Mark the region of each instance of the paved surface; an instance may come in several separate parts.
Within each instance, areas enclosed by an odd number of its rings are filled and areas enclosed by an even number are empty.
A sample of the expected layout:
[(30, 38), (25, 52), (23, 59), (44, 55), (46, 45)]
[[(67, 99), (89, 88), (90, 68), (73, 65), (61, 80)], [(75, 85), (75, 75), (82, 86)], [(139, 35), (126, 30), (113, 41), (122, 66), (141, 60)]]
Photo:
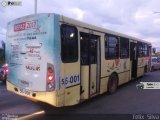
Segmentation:
[[(143, 77), (128, 83), (119, 87), (117, 92), (111, 95), (107, 94), (101, 95), (94, 98), (78, 105), (70, 107), (60, 108), (56, 108), (48, 106), (45, 104), (40, 103), (36, 103), (26, 99), (25, 98), (6, 91), (6, 88), (4, 84), (0, 83), (0, 113), (18, 114), (20, 116), (32, 114), (36, 112), (42, 112), (39, 114), (43, 113), (43, 118), (39, 116), (39, 120), (40, 118), (42, 119), (46, 118), (46, 114), (51, 117), (55, 117), (54, 115), (64, 114), (65, 115), (70, 115), (71, 118), (73, 118), (72, 114), (73, 115), (77, 114), (80, 115), (87, 115), (93, 117), (93, 115), (100, 115), (102, 116), (106, 114), (111, 114), (111, 117), (116, 117), (116, 114), (145, 114), (149, 113), (151, 114), (160, 113), (160, 89), (152, 90), (137, 90), (136, 85), (143, 81), (144, 82), (155, 82), (159, 81), (160, 83), (160, 71), (156, 71), (154, 72), (148, 73)], [(45, 114), (41, 111), (45, 110)], [(160, 120), (160, 115), (159, 118)]]

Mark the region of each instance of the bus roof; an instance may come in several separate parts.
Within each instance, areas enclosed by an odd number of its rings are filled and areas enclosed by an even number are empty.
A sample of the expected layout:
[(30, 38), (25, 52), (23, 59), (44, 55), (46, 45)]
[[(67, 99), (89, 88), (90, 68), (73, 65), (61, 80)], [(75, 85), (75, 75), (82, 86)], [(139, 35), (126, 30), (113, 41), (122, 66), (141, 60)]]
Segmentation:
[(117, 32), (107, 29), (103, 28), (93, 25), (83, 22), (70, 18), (65, 16), (61, 15), (61, 21), (64, 22), (74, 25), (84, 28), (96, 31), (98, 32), (111, 34), (123, 37), (128, 38), (132, 40), (134, 40), (146, 43), (151, 46), (151, 43), (149, 42), (135, 37), (127, 35)]

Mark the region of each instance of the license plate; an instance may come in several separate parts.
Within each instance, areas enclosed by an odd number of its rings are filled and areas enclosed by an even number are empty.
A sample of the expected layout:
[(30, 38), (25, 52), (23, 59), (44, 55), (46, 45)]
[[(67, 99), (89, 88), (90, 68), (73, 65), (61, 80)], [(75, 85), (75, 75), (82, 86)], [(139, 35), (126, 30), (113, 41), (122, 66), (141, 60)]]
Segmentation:
[(25, 95), (30, 96), (31, 95), (30, 91), (23, 88), (20, 88), (19, 91), (20, 93)]

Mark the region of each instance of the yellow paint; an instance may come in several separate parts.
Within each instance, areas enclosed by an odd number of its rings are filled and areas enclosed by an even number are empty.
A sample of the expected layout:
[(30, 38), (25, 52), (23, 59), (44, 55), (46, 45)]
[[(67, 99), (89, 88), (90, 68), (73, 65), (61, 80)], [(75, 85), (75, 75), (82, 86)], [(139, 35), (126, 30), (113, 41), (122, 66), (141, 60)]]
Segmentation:
[(132, 78), (132, 61), (130, 61), (130, 76), (129, 80), (133, 79)]
[(102, 79), (101, 78), (100, 87), (100, 94), (107, 92), (107, 86), (109, 77), (107, 77)]
[[(64, 103), (65, 106), (73, 105), (78, 103), (80, 100), (80, 84), (77, 86), (66, 88), (63, 87), (64, 90), (65, 88), (64, 93), (64, 97), (60, 97), (62, 98), (60, 99), (64, 99)], [(78, 60), (77, 62), (71, 63), (61, 63), (61, 76), (62, 74), (61, 78), (64, 78), (65, 76), (77, 74), (81, 75), (80, 74), (80, 64)], [(63, 100), (60, 100), (62, 101), (63, 101)]]
[[(30, 91), (31, 95), (34, 93), (37, 95), (35, 97), (31, 96), (27, 96), (18, 92), (15, 91), (14, 88), (18, 88), (12, 84), (11, 83), (7, 81), (7, 90), (8, 90), (17, 94), (21, 96), (27, 97), (28, 98), (34, 101), (34, 100), (39, 101), (41, 101), (57, 107), (60, 107), (58, 106), (57, 105), (57, 92), (56, 91), (50, 92), (34, 92)], [(19, 87), (18, 90), (19, 92)]]
[[(80, 91), (80, 85), (79, 85), (77, 86), (76, 86), (65, 89), (65, 106), (68, 106), (78, 104), (80, 101), (80, 94), (79, 89)], [(78, 90), (79, 93), (77, 93)]]
[(64, 106), (65, 104), (65, 97), (64, 99), (65, 95), (65, 88), (61, 88), (61, 89), (57, 91), (57, 106)]
[(97, 65), (95, 64), (91, 64), (90, 67), (90, 95), (92, 95), (96, 93), (97, 83), (96, 85), (97, 79)]
[(144, 74), (144, 67), (141, 67), (137, 68), (137, 77), (143, 76)]
[[(146, 64), (146, 61), (144, 61), (144, 57), (140, 57), (142, 58), (138, 58), (138, 62), (137, 71), (137, 77), (143, 76), (144, 74), (144, 68)], [(148, 63), (147, 62), (147, 64), (148, 64)]]
[(81, 69), (81, 81), (82, 91), (84, 91), (81, 95), (81, 99), (84, 100), (84, 99), (88, 99), (89, 98), (88, 94), (89, 96), (89, 66), (82, 66)]
[(119, 75), (119, 85), (123, 84), (129, 81), (130, 79), (129, 80), (130, 76), (130, 71), (125, 72), (121, 73)]

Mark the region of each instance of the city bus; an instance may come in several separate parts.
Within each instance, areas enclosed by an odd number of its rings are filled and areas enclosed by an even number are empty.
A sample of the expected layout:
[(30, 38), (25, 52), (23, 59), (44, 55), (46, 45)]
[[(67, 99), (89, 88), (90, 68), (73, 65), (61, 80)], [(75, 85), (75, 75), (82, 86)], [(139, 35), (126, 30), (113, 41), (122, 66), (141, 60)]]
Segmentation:
[(150, 70), (151, 43), (140, 39), (119, 33), (82, 22), (54, 13), (40, 13), (38, 14), (30, 15), (16, 19), (8, 23), (7, 28), (6, 57), (8, 65), (9, 71), (7, 79), (7, 90), (27, 98), (34, 101), (39, 101), (58, 107), (75, 105), (96, 96), (107, 92), (111, 94), (117, 90), (118, 86), (140, 77)]

